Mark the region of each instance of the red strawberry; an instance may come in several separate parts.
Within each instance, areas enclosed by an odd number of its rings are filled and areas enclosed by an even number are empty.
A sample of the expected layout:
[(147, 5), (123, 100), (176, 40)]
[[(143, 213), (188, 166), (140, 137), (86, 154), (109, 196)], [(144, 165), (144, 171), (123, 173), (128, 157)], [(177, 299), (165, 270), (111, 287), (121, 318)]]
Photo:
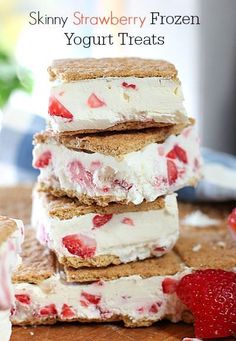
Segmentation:
[(79, 160), (75, 160), (68, 164), (68, 168), (71, 174), (71, 178), (73, 182), (77, 182), (82, 184), (86, 187), (87, 187), (91, 188), (93, 184), (93, 178), (92, 174), (88, 171), (86, 171), (82, 164)]
[(132, 219), (127, 217), (124, 217), (122, 221), (123, 224), (128, 224), (126, 225), (134, 226), (134, 223)]
[(29, 305), (31, 302), (30, 296), (26, 294), (15, 294), (15, 296), (16, 300), (23, 304)]
[(97, 97), (93, 92), (89, 97), (87, 101), (87, 103), (90, 108), (96, 108), (101, 107), (106, 105), (105, 102), (104, 102)]
[(39, 313), (41, 314), (39, 315), (46, 316), (53, 316), (57, 315), (57, 310), (55, 306), (55, 304), (52, 304), (48, 305), (40, 309)]
[(231, 233), (233, 238), (236, 239), (236, 209), (235, 207), (229, 216), (228, 215), (227, 224), (229, 229)]
[(101, 297), (100, 295), (94, 295), (87, 292), (84, 292), (84, 290), (81, 294), (81, 298), (84, 299), (91, 304), (92, 304), (96, 305), (100, 303)]
[(61, 316), (64, 318), (72, 318), (76, 315), (75, 314), (71, 308), (66, 304), (63, 304), (61, 312)]
[(178, 175), (178, 173), (177, 168), (175, 164), (172, 160), (167, 160), (167, 167), (168, 179), (169, 185), (171, 185), (175, 183), (177, 179)]
[(184, 163), (186, 164), (188, 163), (186, 151), (184, 149), (177, 145), (175, 145), (174, 148), (174, 150), (176, 154), (178, 159)]
[(154, 314), (158, 312), (160, 307), (162, 303), (161, 302), (157, 302), (153, 304), (152, 304), (150, 308), (149, 307), (149, 312), (151, 313), (155, 313)]
[(162, 285), (163, 293), (167, 294), (171, 294), (175, 293), (177, 288), (178, 282), (177, 280), (170, 278), (166, 277), (168, 278), (166, 278), (162, 281)]
[(177, 158), (184, 163), (185, 163), (189, 162), (187, 160), (187, 155), (185, 150), (178, 145), (175, 145), (172, 150), (169, 151), (166, 155), (167, 158), (175, 159)]
[(73, 120), (73, 116), (70, 111), (69, 111), (57, 100), (55, 96), (51, 96), (49, 100), (49, 107), (48, 111), (49, 115), (54, 116), (56, 116), (64, 118), (69, 120), (70, 123)]
[(177, 156), (175, 152), (174, 147), (173, 149), (169, 151), (166, 155), (167, 158), (176, 159)]
[(46, 151), (42, 153), (39, 158), (35, 161), (34, 166), (36, 168), (44, 168), (48, 166), (51, 160), (52, 156), (51, 152), (50, 151)]
[(195, 333), (197, 338), (217, 338), (230, 336), (236, 333), (236, 273), (222, 270), (206, 269), (208, 270), (200, 270), (185, 276), (180, 280), (176, 291), (178, 296), (182, 301), (191, 311), (195, 320)]
[(98, 228), (104, 225), (109, 222), (112, 218), (113, 214), (109, 214), (99, 215), (98, 214), (94, 216), (92, 221), (93, 221), (94, 228)]
[(122, 85), (122, 87), (126, 88), (130, 88), (135, 90), (136, 89), (136, 85), (131, 83), (129, 85), (127, 82), (123, 82)]
[(89, 258), (94, 256), (96, 251), (96, 241), (92, 238), (85, 235), (79, 234), (71, 234), (73, 235), (68, 235), (64, 237), (63, 236), (62, 242), (66, 249), (72, 254), (80, 257), (84, 259)]

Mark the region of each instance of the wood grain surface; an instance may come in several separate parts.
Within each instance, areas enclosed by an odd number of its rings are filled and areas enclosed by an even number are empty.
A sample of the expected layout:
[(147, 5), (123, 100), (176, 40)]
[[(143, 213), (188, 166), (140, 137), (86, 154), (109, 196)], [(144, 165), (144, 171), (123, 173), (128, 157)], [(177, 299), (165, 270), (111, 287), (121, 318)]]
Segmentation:
[[(152, 327), (144, 328), (128, 329), (119, 324), (81, 324), (77, 323), (65, 324), (59, 324), (50, 326), (34, 327), (14, 327), (11, 341), (106, 341), (121, 341), (125, 340), (129, 341), (133, 341), (137, 340), (142, 341), (180, 341), (185, 337), (193, 337), (194, 335), (193, 326), (182, 323), (175, 324), (164, 321), (157, 323)], [(0, 214), (9, 216), (14, 218), (18, 218), (23, 220), (25, 224), (30, 224), (31, 204), (31, 186), (18, 186), (20, 187), (0, 188)], [(194, 208), (190, 205), (186, 205), (186, 209), (190, 210)], [(227, 341), (232, 340), (232, 338), (226, 338)]]

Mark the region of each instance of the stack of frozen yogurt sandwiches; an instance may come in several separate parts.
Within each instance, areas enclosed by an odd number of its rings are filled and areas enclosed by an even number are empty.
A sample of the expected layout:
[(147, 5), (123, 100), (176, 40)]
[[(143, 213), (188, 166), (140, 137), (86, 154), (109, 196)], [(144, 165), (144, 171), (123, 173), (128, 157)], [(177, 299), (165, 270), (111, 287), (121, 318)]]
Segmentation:
[[(16, 296), (16, 306), (12, 318), (13, 324), (47, 324), (63, 321), (97, 322), (122, 321), (129, 327), (148, 326), (161, 319), (192, 321), (192, 315), (176, 293), (177, 283), (195, 269), (212, 267), (211, 259), (217, 256), (211, 254), (209, 244), (204, 259), (195, 264), (196, 258), (190, 242), (181, 237), (178, 248), (172, 251), (179, 237), (178, 206), (175, 191), (186, 186), (195, 186), (201, 176), (201, 162), (198, 137), (195, 130), (194, 120), (188, 117), (184, 109), (181, 85), (174, 65), (162, 60), (150, 60), (134, 58), (117, 58), (113, 59), (66, 59), (54, 61), (49, 68), (51, 88), (47, 129), (34, 137), (33, 166), (41, 171), (33, 195), (32, 230), (27, 230), (22, 256), (23, 263), (13, 277)], [(223, 269), (233, 267), (231, 253), (225, 264), (220, 264)]]

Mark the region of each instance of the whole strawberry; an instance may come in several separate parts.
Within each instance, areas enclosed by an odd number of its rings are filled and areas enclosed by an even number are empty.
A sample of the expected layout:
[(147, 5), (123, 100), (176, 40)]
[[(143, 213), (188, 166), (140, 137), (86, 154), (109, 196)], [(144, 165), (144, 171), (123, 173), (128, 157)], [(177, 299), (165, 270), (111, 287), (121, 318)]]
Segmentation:
[(195, 333), (197, 338), (218, 338), (230, 336), (236, 333), (236, 273), (219, 270), (208, 269), (206, 270), (200, 270), (185, 276), (180, 280), (176, 291), (178, 296), (182, 301), (190, 310), (194, 316), (195, 324)]

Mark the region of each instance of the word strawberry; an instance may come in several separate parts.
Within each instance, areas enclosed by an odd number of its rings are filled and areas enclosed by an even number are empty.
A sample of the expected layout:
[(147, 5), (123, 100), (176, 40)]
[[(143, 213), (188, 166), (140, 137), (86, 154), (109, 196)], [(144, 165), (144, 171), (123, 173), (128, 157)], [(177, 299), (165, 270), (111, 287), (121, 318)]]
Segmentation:
[(29, 295), (25, 294), (15, 294), (15, 296), (16, 300), (23, 304), (29, 305), (31, 303), (31, 299), (30, 299)]
[(130, 88), (135, 90), (136, 89), (136, 85), (131, 83), (129, 85), (127, 82), (123, 82), (122, 85), (122, 87), (126, 88)]
[(185, 276), (180, 281), (176, 290), (178, 296), (182, 301), (191, 311), (195, 320), (195, 333), (197, 338), (217, 338), (230, 336), (236, 333), (236, 273), (222, 270), (206, 269), (208, 270), (200, 270)]
[(104, 225), (109, 222), (112, 218), (113, 214), (106, 214), (102, 215), (96, 215), (94, 216), (92, 222), (93, 220), (93, 224), (94, 228), (98, 228)]
[(46, 151), (42, 153), (39, 158), (35, 161), (34, 166), (36, 168), (44, 168), (48, 166), (51, 160), (52, 156), (51, 152), (50, 151)]
[(64, 237), (63, 236), (62, 242), (65, 248), (72, 254), (80, 257), (84, 259), (87, 258), (93, 257), (96, 251), (96, 242), (94, 239), (84, 235), (80, 234), (71, 234), (73, 235), (68, 235)]
[(177, 167), (176, 167), (175, 163), (171, 160), (167, 160), (167, 169), (168, 179), (169, 185), (171, 185), (175, 183), (177, 179), (178, 175)]
[(49, 115), (53, 116), (57, 116), (63, 118), (68, 119), (70, 123), (73, 119), (73, 116), (71, 112), (64, 107), (56, 98), (55, 96), (51, 96), (49, 100), (49, 106), (48, 111)]
[(106, 105), (105, 102), (104, 102), (97, 97), (93, 92), (89, 97), (87, 101), (87, 103), (90, 108), (98, 108)]

